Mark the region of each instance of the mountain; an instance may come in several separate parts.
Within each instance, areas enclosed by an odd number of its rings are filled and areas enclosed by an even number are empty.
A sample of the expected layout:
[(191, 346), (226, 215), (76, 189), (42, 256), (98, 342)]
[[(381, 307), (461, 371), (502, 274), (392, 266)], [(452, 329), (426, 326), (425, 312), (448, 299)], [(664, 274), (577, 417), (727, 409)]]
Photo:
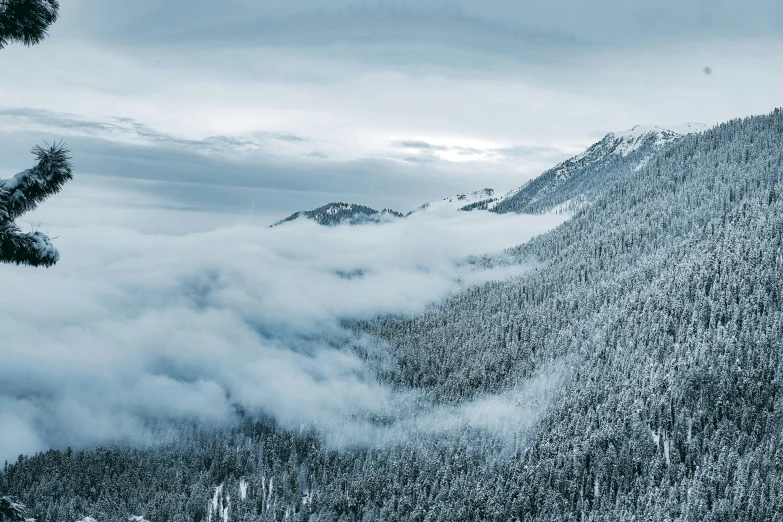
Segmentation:
[(484, 209), (499, 213), (513, 212), (520, 213), (538, 213), (560, 208), (574, 210), (592, 201), (612, 185), (625, 178), (643, 166), (663, 149), (684, 136), (706, 130), (706, 125), (690, 123), (674, 127), (638, 126), (622, 133), (610, 133), (582, 153), (559, 164), (521, 187), (485, 204), (477, 205), (473, 209)]
[(445, 209), (458, 210), (468, 210), (471, 206), (480, 205), (493, 200), (495, 192), (490, 187), (480, 190), (469, 193), (461, 193), (451, 197), (447, 197), (437, 201), (425, 203), (408, 213), (407, 215), (417, 214), (423, 212), (440, 211)]
[[(385, 445), (329, 447), (312, 430), (284, 427), (263, 415), (244, 414), (235, 426), (182, 428), (181, 436), (163, 438), (159, 444), (45, 452), (17, 458), (0, 471), (0, 492), (25, 504), (40, 522), (76, 521), (91, 513), (101, 522), (139, 513), (149, 520), (419, 521), (423, 520), (556, 521), (775, 521), (783, 511), (783, 259), (783, 109), (767, 115), (733, 120), (705, 132), (677, 138), (601, 193), (590, 204), (561, 226), (505, 253), (501, 261), (532, 267), (520, 276), (463, 289), (421, 311), (340, 323), (357, 340), (340, 344), (361, 356), (380, 382), (443, 406), (425, 419), (424, 430), (387, 416), (369, 420), (406, 436)], [(435, 436), (425, 427), (445, 424), (440, 411), (463, 414), (476, 422)], [(500, 400), (527, 388), (536, 394), (510, 406)], [(479, 422), (494, 409), (503, 417), (496, 425)], [(498, 258), (487, 256), (475, 262), (497, 266)], [(551, 377), (558, 367), (564, 374), (560, 380)]]
[(379, 211), (363, 205), (340, 203), (330, 203), (313, 210), (296, 212), (271, 226), (276, 226), (299, 219), (310, 219), (323, 226), (336, 226), (341, 224), (362, 225), (362, 224), (388, 222), (398, 219), (425, 212), (437, 212), (447, 210), (467, 210), (474, 205), (480, 205), (492, 200), (494, 193), (494, 189), (487, 188), (471, 193), (462, 193), (433, 202), (428, 202), (405, 214), (389, 209)]
[(705, 131), (707, 126), (694, 123), (671, 127), (647, 126), (639, 125), (625, 132), (610, 133), (582, 153), (561, 163), (521, 187), (498, 197), (493, 189), (487, 188), (469, 193), (464, 193), (423, 204), (406, 214), (390, 209), (376, 210), (368, 206), (338, 202), (329, 203), (313, 210), (296, 212), (270, 226), (274, 227), (299, 219), (310, 219), (321, 225), (332, 226), (343, 224), (356, 225), (387, 222), (425, 212), (488, 210), (494, 212), (538, 213), (561, 210), (574, 211), (589, 203), (611, 186), (639, 169), (667, 146), (687, 135)]
[(405, 216), (401, 213), (390, 209), (386, 209), (379, 211), (366, 206), (354, 204), (339, 203), (330, 203), (310, 211), (299, 211), (270, 226), (276, 226), (299, 219), (310, 219), (321, 225), (328, 226), (336, 226), (342, 224), (351, 224), (353, 225), (371, 223), (378, 223), (393, 220)]

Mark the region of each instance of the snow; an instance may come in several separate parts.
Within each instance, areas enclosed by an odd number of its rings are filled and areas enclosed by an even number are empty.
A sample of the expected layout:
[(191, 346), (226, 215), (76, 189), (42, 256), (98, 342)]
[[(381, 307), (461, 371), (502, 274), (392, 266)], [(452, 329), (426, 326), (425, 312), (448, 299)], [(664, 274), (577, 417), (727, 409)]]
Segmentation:
[(40, 258), (51, 258), (59, 262), (59, 254), (57, 250), (50, 242), (48, 237), (38, 231), (29, 235), (35, 240), (35, 248), (40, 254)]
[(664, 431), (664, 454), (667, 466), (671, 464), (670, 455), (670, 440), (669, 440)]
[(688, 134), (706, 131), (709, 127), (705, 124), (689, 122), (677, 125), (668, 126), (648, 125), (637, 125), (628, 130), (621, 132), (609, 133), (621, 139), (632, 139), (654, 134), (660, 134), (673, 133), (682, 136)]
[(248, 483), (243, 479), (241, 479), (239, 483), (240, 500), (245, 500), (247, 497)]
[(670, 455), (670, 440), (665, 429), (660, 434), (656, 431), (650, 430), (653, 441), (656, 446), (658, 446), (662, 438), (663, 441), (663, 452), (666, 463), (669, 465), (671, 464)]
[(327, 213), (330, 214), (335, 214), (339, 211), (349, 211), (353, 209), (354, 205), (350, 204), (334, 204), (327, 209)]
[(454, 196), (443, 198), (442, 200), (426, 203), (411, 212), (411, 214), (427, 211), (425, 212), (456, 211), (470, 204), (494, 198), (495, 191), (490, 188), (480, 190), (469, 193), (462, 193)]
[(14, 177), (0, 180), (0, 189), (6, 190), (10, 192), (14, 191), (20, 185), (22, 177), (29, 171), (25, 171), (17, 174)]
[(700, 123), (686, 123), (682, 124), (669, 126), (645, 125), (638, 125), (626, 131), (608, 134), (607, 138), (612, 138), (621, 142), (612, 153), (626, 156), (636, 150), (649, 139), (650, 136), (655, 136), (654, 146), (659, 147), (685, 135), (695, 133), (706, 131), (709, 127)]
[(38, 167), (25, 170), (16, 174), (11, 178), (0, 180), (0, 189), (9, 192), (11, 198), (20, 199), (26, 197), (23, 191), (25, 186), (37, 185), (42, 187), (48, 184), (53, 174), (51, 170), (48, 172)]
[(212, 498), (208, 505), (208, 522), (212, 522), (213, 516), (217, 516), (219, 520), (227, 516), (228, 510), (227, 506), (224, 510), (223, 503), (223, 486), (222, 484), (216, 487)]

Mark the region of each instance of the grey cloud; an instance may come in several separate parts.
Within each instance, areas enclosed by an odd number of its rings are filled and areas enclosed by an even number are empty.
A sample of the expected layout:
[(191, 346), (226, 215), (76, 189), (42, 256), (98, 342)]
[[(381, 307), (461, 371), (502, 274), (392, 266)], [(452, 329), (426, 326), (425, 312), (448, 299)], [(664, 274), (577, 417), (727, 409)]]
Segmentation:
[(497, 153), (508, 158), (516, 158), (529, 157), (538, 155), (542, 155), (550, 157), (557, 157), (562, 158), (563, 154), (563, 150), (556, 147), (541, 146), (521, 145), (494, 149)]
[(329, 156), (327, 154), (316, 151), (308, 153), (304, 156), (309, 157), (311, 157), (319, 159), (327, 159)]
[(158, 131), (135, 119), (126, 117), (109, 117), (104, 121), (89, 120), (75, 115), (39, 109), (21, 108), (0, 109), (0, 118), (15, 118), (18, 122), (35, 126), (59, 129), (66, 131), (77, 131), (87, 136), (104, 139), (139, 141), (158, 146), (179, 148), (206, 154), (220, 154), (227, 155), (269, 150), (269, 142), (276, 141), (304, 144), (312, 142), (307, 138), (286, 133), (255, 132), (242, 136), (209, 136), (200, 140), (186, 139)]
[(521, 145), (510, 147), (486, 148), (469, 147), (457, 145), (439, 145), (420, 140), (398, 140), (391, 143), (392, 147), (404, 149), (407, 153), (390, 155), (391, 158), (407, 162), (421, 164), (448, 161), (439, 153), (453, 153), (458, 156), (474, 158), (478, 160), (514, 163), (524, 160), (534, 159), (538, 161), (549, 161), (553, 167), (558, 162), (563, 160), (568, 155), (561, 149), (556, 147), (529, 145)]
[(398, 141), (392, 142), (392, 145), (401, 148), (411, 149), (428, 150), (448, 150), (448, 147), (444, 146), (436, 145), (419, 140), (411, 140), (407, 141), (403, 140), (404, 141)]
[[(700, 0), (666, 0), (650, 3), (604, 0), (589, 2), (574, 0), (533, 1), (474, 0), (399, 2), (339, 0), (325, 4), (314, 0), (282, 3), (241, 1), (225, 2), (172, 0), (162, 3), (149, 0), (130, 3), (111, 0), (72, 7), (63, 18), (72, 17), (64, 31), (82, 31), (106, 38), (120, 36), (126, 44), (141, 45), (167, 43), (208, 42), (212, 46), (248, 44), (279, 46), (314, 46), (347, 44), (355, 50), (368, 44), (413, 42), (456, 47), (487, 55), (495, 53), (521, 58), (539, 52), (546, 54), (555, 46), (573, 50), (584, 47), (630, 45), (669, 41), (782, 36), (783, 7), (780, 3), (761, 0), (704, 2)], [(417, 61), (412, 53), (399, 59)]]

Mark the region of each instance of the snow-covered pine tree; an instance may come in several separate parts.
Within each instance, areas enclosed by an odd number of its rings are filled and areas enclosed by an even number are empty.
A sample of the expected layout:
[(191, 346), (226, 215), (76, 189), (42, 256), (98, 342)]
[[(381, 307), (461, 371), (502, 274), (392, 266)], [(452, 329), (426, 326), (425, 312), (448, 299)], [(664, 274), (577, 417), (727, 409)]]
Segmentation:
[[(72, 178), (71, 166), (68, 151), (61, 143), (45, 147), (35, 146), (31, 152), (39, 159), (35, 166), (18, 174), (10, 179), (0, 180), (0, 262), (4, 262), (37, 266), (50, 266), (56, 263), (59, 257), (57, 250), (52, 246), (47, 236), (37, 231), (22, 233), (14, 221), (23, 213), (33, 209), (44, 199), (60, 190), (65, 182)], [(57, 20), (59, 5), (57, 0), (0, 0), (0, 49), (11, 43), (21, 43), (28, 46), (36, 44), (46, 37), (48, 27)]]

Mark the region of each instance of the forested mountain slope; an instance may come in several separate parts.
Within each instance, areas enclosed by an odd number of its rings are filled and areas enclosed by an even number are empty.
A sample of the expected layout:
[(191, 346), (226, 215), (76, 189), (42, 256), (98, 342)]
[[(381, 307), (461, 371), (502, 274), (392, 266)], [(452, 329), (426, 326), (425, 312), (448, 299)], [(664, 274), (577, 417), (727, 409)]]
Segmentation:
[(90, 514), (102, 522), (139, 514), (150, 520), (262, 520), (420, 521), (507, 520), (778, 520), (783, 510), (783, 140), (783, 110), (770, 115), (734, 120), (702, 134), (687, 135), (630, 171), (562, 226), (513, 250), (504, 257), (535, 267), (523, 276), (467, 289), (413, 317), (387, 317), (344, 324), (352, 333), (373, 335), (390, 359), (375, 366), (382, 379), (400, 389), (418, 388), (442, 405), (458, 406), (470, 399), (509, 392), (554, 364), (573, 366), (573, 372), (532, 433), (459, 430), (451, 436), (431, 438), (413, 433), (405, 443), (340, 451), (323, 446), (316, 433), (285, 431), (270, 420), (246, 420), (231, 431), (187, 429), (177, 441), (152, 449), (109, 448), (77, 453), (51, 451), (9, 464), (0, 478), (0, 491), (22, 501), (40, 521), (76, 520)]

